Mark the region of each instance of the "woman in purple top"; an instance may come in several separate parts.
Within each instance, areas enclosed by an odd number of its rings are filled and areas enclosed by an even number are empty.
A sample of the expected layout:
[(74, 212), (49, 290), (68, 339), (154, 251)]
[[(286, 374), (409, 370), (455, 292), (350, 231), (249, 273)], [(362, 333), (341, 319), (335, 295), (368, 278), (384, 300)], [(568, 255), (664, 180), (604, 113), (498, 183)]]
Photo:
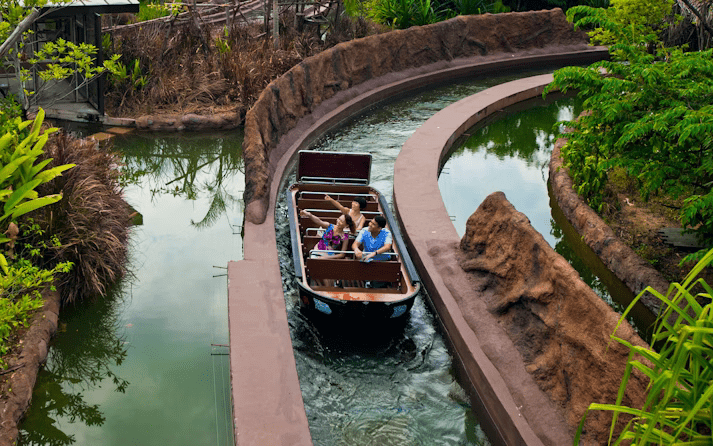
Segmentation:
[[(335, 225), (324, 221), (305, 210), (301, 210), (300, 215), (310, 218), (318, 226), (326, 229), (321, 239), (315, 249), (327, 251), (346, 251), (348, 247), (348, 242), (349, 234), (344, 231), (348, 226), (352, 234), (355, 229), (353, 221), (349, 215), (341, 215), (337, 220)], [(323, 252), (316, 252), (312, 255), (318, 257), (328, 255), (336, 259), (345, 257), (345, 253)]]

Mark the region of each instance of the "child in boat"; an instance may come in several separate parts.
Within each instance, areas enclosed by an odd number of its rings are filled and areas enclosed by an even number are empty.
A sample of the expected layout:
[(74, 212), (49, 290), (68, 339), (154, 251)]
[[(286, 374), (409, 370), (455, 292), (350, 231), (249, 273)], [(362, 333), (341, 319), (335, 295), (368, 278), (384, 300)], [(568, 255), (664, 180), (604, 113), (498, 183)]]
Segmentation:
[[(301, 210), (299, 215), (307, 217), (318, 226), (326, 229), (316, 247), (317, 250), (324, 251), (347, 251), (349, 235), (344, 231), (348, 227), (353, 234), (355, 230), (352, 218), (347, 214), (341, 215), (337, 220), (335, 225), (324, 221), (310, 212), (305, 210)], [(314, 252), (311, 256), (318, 257), (329, 255), (336, 259), (346, 257), (344, 252), (339, 253), (333, 252)]]
[(362, 229), (359, 233), (352, 246), (356, 259), (367, 262), (374, 260), (378, 261), (383, 260), (388, 260), (389, 256), (382, 253), (390, 251), (392, 247), (392, 234), (386, 227), (386, 220), (381, 214), (370, 221), (367, 227)]
[(324, 199), (328, 201), (345, 215), (349, 215), (352, 219), (356, 227), (356, 231), (360, 231), (363, 227), (365, 223), (365, 218), (361, 211), (366, 209), (367, 204), (365, 199), (362, 197), (355, 197), (351, 204), (351, 208), (346, 207), (328, 195), (325, 195)]

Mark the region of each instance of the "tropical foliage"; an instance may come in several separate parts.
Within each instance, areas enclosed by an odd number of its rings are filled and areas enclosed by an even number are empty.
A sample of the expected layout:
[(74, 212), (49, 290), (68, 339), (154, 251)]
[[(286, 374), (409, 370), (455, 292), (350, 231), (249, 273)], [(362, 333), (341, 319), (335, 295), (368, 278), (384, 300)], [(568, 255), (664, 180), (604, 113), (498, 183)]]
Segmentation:
[[(51, 133), (57, 130), (53, 128), (47, 129), (40, 134), (45, 112), (40, 109), (35, 121), (16, 122), (17, 126), (16, 131), (10, 131), (0, 138), (0, 203), (4, 203), (0, 219), (0, 225), (7, 221), (12, 221), (25, 214), (41, 207), (57, 202), (62, 198), (61, 194), (54, 194), (40, 197), (36, 191), (37, 187), (52, 180), (66, 170), (72, 168), (74, 164), (68, 164), (45, 169), (52, 159), (39, 161), (39, 157), (44, 153), (43, 148)], [(5, 274), (9, 274), (7, 261), (4, 255), (0, 254), (0, 266)], [(29, 135), (20, 141), (19, 133), (26, 129), (31, 124)], [(0, 244), (11, 242), (10, 238), (0, 234)]]
[(460, 15), (464, 15), (518, 11), (548, 9), (559, 7), (566, 9), (576, 5), (586, 5), (596, 7), (604, 7), (609, 4), (609, 0), (345, 0), (346, 11), (351, 15), (368, 17), (378, 23), (386, 25), (396, 29), (404, 29), (409, 27), (434, 23)]
[[(568, 17), (578, 27), (595, 27), (591, 34), (595, 42), (611, 43), (610, 52), (613, 60), (599, 62), (587, 67), (567, 67), (555, 72), (554, 81), (546, 90), (577, 90), (588, 112), (574, 121), (564, 123), (572, 131), (567, 134), (568, 142), (562, 149), (562, 157), (569, 170), (578, 193), (600, 212), (604, 210), (607, 176), (616, 167), (622, 168), (635, 180), (643, 198), (658, 194), (681, 200), (680, 219), (685, 228), (696, 233), (705, 246), (713, 246), (713, 94), (713, 51), (686, 52), (684, 48), (664, 48), (658, 41), (653, 23), (671, 10), (669, 2), (658, 2), (670, 8), (660, 8), (646, 20), (621, 23), (639, 10), (630, 7), (633, 0), (614, 0), (612, 8), (605, 10), (580, 6), (568, 10)], [(688, 260), (700, 259), (706, 250), (702, 250)], [(642, 2), (654, 9), (654, 2)]]
[(404, 29), (409, 27), (434, 23), (460, 15), (505, 12), (509, 11), (508, 7), (504, 6), (502, 0), (372, 0), (346, 0), (345, 4), (347, 12), (355, 17), (359, 15), (368, 17), (376, 22), (390, 26), (396, 29)]
[[(5, 133), (0, 139), (0, 202), (4, 206), (0, 215), (0, 226), (4, 231), (0, 236), (0, 246), (7, 249), (8, 258), (0, 252), (0, 367), (6, 367), (2, 357), (8, 352), (11, 346), (9, 340), (18, 328), (25, 326), (34, 311), (44, 306), (40, 293), (41, 289), (51, 285), (55, 273), (69, 271), (71, 263), (61, 262), (49, 269), (42, 269), (36, 265), (35, 258), (39, 252), (39, 247), (29, 246), (15, 246), (20, 230), (15, 222), (23, 215), (58, 201), (62, 198), (62, 194), (39, 195), (36, 189), (74, 166), (70, 164), (47, 168), (52, 159), (40, 160), (49, 135), (57, 129), (42, 130), (44, 112), (40, 110), (35, 120), (22, 122), (19, 118), (11, 118), (2, 124)], [(35, 225), (27, 228), (22, 227), (23, 232), (33, 232), (42, 236), (44, 231)]]
[[(650, 287), (645, 289), (632, 303), (620, 318), (618, 327), (635, 304), (644, 294), (651, 293), (663, 302), (663, 312), (658, 316), (651, 345), (661, 345), (656, 350), (632, 345), (613, 334), (612, 339), (627, 346), (631, 351), (615, 404), (591, 404), (587, 412), (594, 410), (612, 411), (613, 415), (609, 444), (650, 444), (683, 445), (710, 444), (713, 425), (713, 369), (710, 362), (713, 355), (713, 305), (711, 301), (713, 290), (699, 275), (713, 260), (713, 250), (710, 250), (690, 272), (682, 283), (673, 283), (665, 296)], [(621, 404), (630, 378), (635, 371), (645, 374), (650, 381), (644, 406), (640, 408), (626, 407)], [(615, 427), (620, 415), (628, 415), (630, 419), (621, 433), (614, 439)], [(578, 443), (587, 414), (585, 413), (575, 438), (575, 444)]]

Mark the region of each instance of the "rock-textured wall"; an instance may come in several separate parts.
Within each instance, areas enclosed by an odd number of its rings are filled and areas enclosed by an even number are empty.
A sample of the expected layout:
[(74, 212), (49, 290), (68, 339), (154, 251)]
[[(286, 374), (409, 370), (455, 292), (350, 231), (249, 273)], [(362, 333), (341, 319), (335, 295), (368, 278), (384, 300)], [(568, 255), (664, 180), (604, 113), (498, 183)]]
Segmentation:
[[(563, 411), (568, 425), (574, 431), (590, 402), (614, 403), (629, 351), (617, 342), (608, 343), (619, 316), (581, 280), (578, 274), (563, 257), (556, 253), (530, 223), (525, 215), (515, 210), (500, 191), (487, 197), (467, 222), (466, 232), (461, 241), (461, 267), (470, 275), (478, 296), (485, 301), (486, 306), (521, 354), (527, 370), (539, 386)], [(606, 444), (610, 419), (605, 412), (591, 412), (586, 427), (586, 443)], [(623, 403), (641, 407), (646, 383), (642, 375), (634, 375)], [(625, 321), (617, 332), (618, 336), (636, 345), (646, 345)], [(459, 306), (469, 322), (478, 318), (472, 312), (477, 306), (471, 301), (460, 301)]]
[(57, 291), (44, 290), (43, 294), (45, 301), (42, 311), (37, 313), (30, 323), (30, 327), (24, 334), (20, 342), (23, 347), (20, 355), (10, 355), (5, 373), (0, 388), (5, 397), (0, 405), (0, 446), (11, 446), (16, 444), (18, 433), (18, 424), (30, 403), (39, 368), (47, 360), (49, 340), (57, 332), (60, 303), (60, 297)]
[(271, 83), (262, 93), (245, 117), (245, 134), (243, 146), (246, 174), (246, 186), (244, 194), (247, 221), (257, 224), (263, 223), (269, 203), (269, 185), (272, 177), (270, 155), (282, 136), (294, 127), (299, 119), (313, 111), (317, 106), (337, 93), (370, 80), (394, 73), (439, 62), (552, 46), (584, 44), (587, 36), (575, 31), (560, 9), (533, 12), (463, 16), (432, 25), (391, 32), (343, 43), (305, 60)]
[[(663, 276), (647, 262), (639, 256), (618, 237), (614, 233), (612, 229), (596, 214), (573, 189), (572, 181), (560, 157), (560, 149), (567, 140), (561, 139), (556, 142), (552, 155), (549, 167), (549, 176), (552, 187), (553, 193), (564, 214), (582, 237), (584, 242), (591, 248), (612, 272), (637, 295), (649, 285), (665, 295), (669, 284)], [(646, 295), (640, 301), (656, 315), (660, 306), (660, 301), (651, 295)]]

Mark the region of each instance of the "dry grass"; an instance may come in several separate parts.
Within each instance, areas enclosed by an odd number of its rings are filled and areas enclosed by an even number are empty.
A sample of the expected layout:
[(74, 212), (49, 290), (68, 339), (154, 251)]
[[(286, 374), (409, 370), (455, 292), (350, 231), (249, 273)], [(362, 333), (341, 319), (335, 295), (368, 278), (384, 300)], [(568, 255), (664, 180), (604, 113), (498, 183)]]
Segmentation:
[(118, 172), (115, 168), (118, 158), (112, 154), (99, 150), (95, 142), (87, 139), (78, 139), (66, 133), (60, 133), (51, 139), (45, 147), (46, 156), (52, 158), (55, 165), (73, 163), (77, 165), (46, 185), (41, 194), (62, 192), (64, 196), (60, 202), (39, 210), (32, 215), (35, 221), (50, 234), (57, 234), (62, 245), (57, 248), (49, 247), (44, 254), (44, 261), (51, 265), (63, 261), (70, 261), (75, 264), (70, 273), (57, 277), (58, 288), (61, 292), (63, 304), (72, 303), (78, 300), (104, 295), (108, 287), (125, 274), (129, 224), (129, 207), (123, 199), (117, 182)]
[[(136, 89), (126, 84), (109, 86), (106, 99), (108, 115), (137, 117), (146, 114), (171, 113), (213, 113), (221, 111), (236, 111), (244, 114), (270, 82), (304, 59), (340, 42), (380, 32), (378, 27), (362, 19), (342, 19), (334, 32), (329, 32), (323, 41), (312, 26), (299, 31), (293, 25), (295, 17), (288, 14), (282, 17), (280, 36), (280, 47), (275, 49), (271, 40), (265, 38), (262, 25), (240, 23), (233, 26), (225, 37), (223, 29), (199, 29), (195, 26), (172, 28), (155, 26), (135, 29), (123, 35), (114, 35), (114, 47), (122, 56), (123, 63), (131, 65), (138, 59), (142, 74), (149, 75), (145, 88)], [(222, 38), (230, 50), (221, 52), (216, 44), (216, 38)]]

